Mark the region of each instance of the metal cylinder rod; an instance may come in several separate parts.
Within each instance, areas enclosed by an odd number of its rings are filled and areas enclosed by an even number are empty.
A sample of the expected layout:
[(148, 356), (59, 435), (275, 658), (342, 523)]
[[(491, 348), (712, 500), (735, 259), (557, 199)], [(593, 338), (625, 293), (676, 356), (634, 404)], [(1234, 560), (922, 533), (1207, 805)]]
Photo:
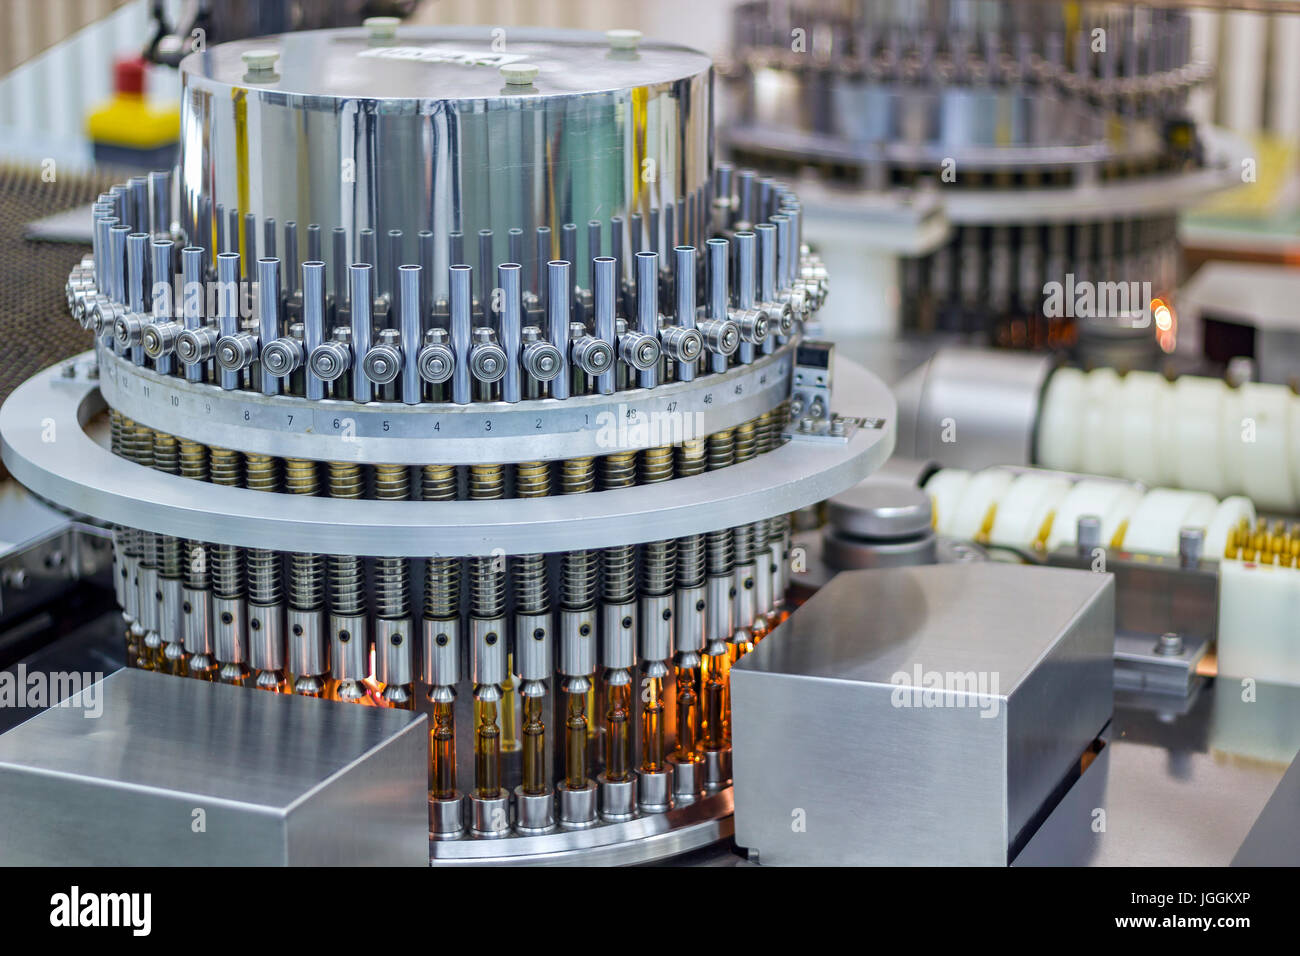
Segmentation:
[[(709, 272), (709, 318), (725, 322), (728, 318), (728, 289), (729, 241), (721, 238), (712, 238), (707, 241)], [(711, 370), (716, 373), (727, 371), (727, 356), (713, 351), (710, 356)]]
[(363, 358), (370, 349), (373, 326), (373, 278), (374, 268), (372, 262), (358, 262), (352, 264), (349, 271), (350, 283), (351, 333), (352, 337), (353, 359), (351, 370), (353, 400), (360, 403), (369, 402), (372, 397), (372, 384), (365, 372)]
[[(286, 294), (292, 298), (300, 290), (300, 262), (298, 252), (298, 229), (296, 221), (291, 220), (284, 223), (284, 238), (283, 273), (282, 277)], [(269, 250), (267, 254), (275, 254)]]
[[(678, 326), (688, 329), (694, 329), (696, 325), (696, 278), (695, 273), (696, 251), (694, 247), (689, 245), (679, 245), (674, 248), (675, 266), (676, 322)], [(682, 381), (693, 381), (696, 369), (694, 362), (680, 362), (677, 371), (677, 378)]]
[[(658, 338), (658, 253), (653, 251), (636, 253), (637, 328), (640, 333)], [(638, 380), (641, 387), (654, 387), (658, 384), (659, 372), (657, 367), (639, 371)]]
[[(774, 302), (777, 288), (776, 273), (777, 230), (775, 226), (769, 223), (760, 223), (754, 228), (758, 238), (760, 267), (759, 278), (761, 289), (760, 300), (766, 304)], [(775, 349), (775, 335), (771, 332), (763, 339), (762, 350), (764, 354), (770, 354)], [(778, 325), (774, 320), (772, 327)]]
[[(222, 252), (217, 258), (218, 292), (218, 322), (219, 332), (222, 337), (234, 335), (239, 331), (240, 256), (236, 252)], [(227, 390), (239, 387), (239, 371), (222, 368), (221, 373), (221, 387)]]
[(547, 300), (548, 332), (551, 343), (560, 351), (561, 371), (551, 382), (552, 398), (567, 399), (571, 393), (569, 367), (569, 315), (570, 262), (560, 260), (554, 260), (547, 263)]
[(449, 302), (451, 343), (455, 358), (455, 364), (452, 382), (452, 400), (458, 404), (468, 404), (471, 400), (471, 377), (469, 359), (471, 345), (472, 307), (472, 268), (463, 264), (453, 264), (449, 270)]
[(497, 285), (501, 293), (500, 335), (499, 340), (506, 353), (506, 365), (501, 387), (501, 396), (504, 401), (514, 403), (522, 399), (520, 353), (522, 345), (522, 327), (521, 266), (516, 263), (504, 263), (497, 268)]
[[(611, 349), (616, 349), (615, 335), (616, 315), (617, 272), (618, 261), (614, 258), (602, 256), (593, 259), (593, 304), (595, 320), (594, 332), (596, 337), (607, 343)], [(609, 370), (597, 376), (597, 386), (601, 394), (612, 394), (615, 390), (615, 363), (611, 362)]]
[(402, 356), (401, 391), (404, 404), (419, 404), (422, 396), (422, 383), (418, 368), (418, 359), (423, 340), (421, 300), (423, 292), (423, 266), (406, 264), (399, 267), (399, 310)]
[[(258, 316), (260, 344), (263, 349), (279, 337), (281, 324), (280, 317), (280, 259), (272, 257), (262, 257), (257, 263), (259, 312)], [(280, 379), (269, 373), (263, 364), (260, 371), (262, 394), (267, 395), (275, 395), (280, 393)]]
[[(323, 343), (325, 337), (326, 287), (326, 266), (323, 261), (312, 260), (302, 263), (304, 354), (310, 356), (317, 347)], [(325, 397), (325, 383), (313, 372), (311, 363), (307, 363), (306, 376), (306, 397), (315, 401)]]
[[(755, 235), (751, 232), (740, 232), (735, 235), (737, 276), (737, 308), (743, 312), (755, 307), (756, 249)], [(754, 343), (742, 341), (738, 349), (739, 360), (745, 364), (751, 363), (755, 355)]]

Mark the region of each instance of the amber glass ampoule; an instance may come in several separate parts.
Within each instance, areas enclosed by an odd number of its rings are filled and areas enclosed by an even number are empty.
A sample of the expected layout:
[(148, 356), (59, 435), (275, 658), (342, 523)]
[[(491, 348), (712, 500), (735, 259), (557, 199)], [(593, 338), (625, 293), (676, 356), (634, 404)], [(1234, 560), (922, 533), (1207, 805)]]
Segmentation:
[(565, 779), (569, 789), (581, 789), (586, 787), (588, 778), (587, 757), (587, 740), (589, 729), (589, 722), (587, 714), (587, 702), (590, 683), (584, 676), (569, 679), (566, 686), (565, 769)]
[(605, 777), (611, 781), (625, 781), (631, 777), (632, 753), (631, 749), (632, 691), (631, 675), (626, 669), (612, 670), (605, 686), (606, 705), (605, 718)]
[(501, 794), (501, 731), (498, 718), (499, 689), (494, 685), (484, 685), (476, 689), (475, 707), (476, 711), (475, 746), (475, 796), (486, 799), (498, 798)]
[(669, 673), (662, 662), (653, 661), (647, 666), (642, 682), (642, 756), (640, 770), (645, 773), (657, 773), (664, 770), (666, 754), (664, 679)]
[(703, 690), (703, 747), (707, 750), (722, 750), (726, 747), (727, 699), (729, 668), (728, 654), (724, 652), (716, 654), (709, 654), (708, 658)]
[(699, 687), (701, 676), (698, 654), (683, 654), (678, 657), (676, 669), (677, 745), (676, 756), (682, 759), (693, 757), (697, 747), (700, 728), (700, 712)]
[(434, 687), (430, 692), (430, 699), (433, 705), (429, 741), (429, 789), (432, 797), (439, 800), (453, 799), (456, 795), (456, 767), (454, 709), (455, 697), (454, 690), (449, 687)]
[(548, 792), (546, 730), (544, 716), (546, 693), (545, 683), (541, 681), (527, 681), (521, 686), (523, 723), (522, 732), (522, 769), (521, 792), (527, 795), (539, 795)]

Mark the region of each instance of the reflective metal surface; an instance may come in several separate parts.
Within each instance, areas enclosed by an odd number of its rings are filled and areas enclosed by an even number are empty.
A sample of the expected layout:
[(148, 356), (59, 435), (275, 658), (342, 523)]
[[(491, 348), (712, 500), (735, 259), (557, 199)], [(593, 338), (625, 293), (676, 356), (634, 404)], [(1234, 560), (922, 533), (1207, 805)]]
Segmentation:
[(1110, 576), (1074, 571), (1018, 567), (985, 562), (842, 573), (732, 668), (737, 844), (758, 850), (761, 862), (789, 864), (1004, 864), (1016, 854), (1111, 716), (1114, 591)]
[(116, 865), (426, 865), (425, 719), (403, 711), (341, 706), (325, 701), (265, 693), (123, 669), (81, 695), (81, 706), (53, 707), (0, 738), (0, 856), (7, 864)]
[[(535, 499), (424, 502), (338, 499), (264, 494), (251, 489), (202, 484), (168, 473), (140, 469), (96, 442), (83, 428), (105, 405), (83, 360), (77, 377), (65, 378), (56, 367), (25, 382), (0, 409), (1, 456), (15, 477), (61, 504), (103, 520), (216, 543), (339, 554), (413, 556), (486, 555), (496, 546), (521, 553), (638, 543), (727, 527), (796, 510), (854, 485), (880, 466), (893, 450), (895, 406), (887, 388), (851, 362), (835, 360), (835, 404), (847, 413), (872, 417), (878, 426), (854, 428), (843, 441), (791, 441), (754, 460), (674, 481), (672, 501), (665, 501), (647, 486)], [(54, 443), (41, 440), (51, 421), (60, 439)]]
[[(632, 50), (613, 49), (601, 34), (535, 30), (401, 26), (392, 40), (373, 41), (360, 28), (287, 35), (216, 45), (183, 60), (181, 224), (187, 236), (212, 250), (216, 235), (199, 235), (218, 207), (241, 214), (237, 250), (248, 248), (243, 216), (318, 225), (327, 237), (335, 227), (346, 229), (352, 261), (371, 261), (359, 251), (361, 229), (378, 236), (377, 293), (389, 292), (395, 265), (413, 261), (417, 231), (432, 230), (436, 244), (426, 270), (436, 281), (434, 296), (447, 295), (447, 267), (456, 262), (492, 267), (507, 259), (507, 230), (519, 228), (531, 246), (536, 227), (550, 227), (551, 257), (587, 263), (593, 255), (585, 229), (578, 229), (575, 255), (561, 255), (561, 225), (642, 214), (684, 202), (694, 215), (685, 232), (698, 242), (709, 206), (705, 200), (712, 166), (711, 63), (707, 56), (687, 48), (645, 41)], [(530, 85), (507, 84), (500, 68), (526, 62), (538, 68)], [(250, 71), (244, 55), (265, 49), (279, 54), (270, 69)], [(394, 264), (385, 236), (401, 229), (403, 258)], [(464, 255), (453, 257), (449, 236), (462, 233)], [(493, 231), (485, 250), (474, 240), (484, 229)], [(641, 237), (628, 233), (628, 249), (640, 249)], [(667, 250), (655, 235), (647, 248)]]

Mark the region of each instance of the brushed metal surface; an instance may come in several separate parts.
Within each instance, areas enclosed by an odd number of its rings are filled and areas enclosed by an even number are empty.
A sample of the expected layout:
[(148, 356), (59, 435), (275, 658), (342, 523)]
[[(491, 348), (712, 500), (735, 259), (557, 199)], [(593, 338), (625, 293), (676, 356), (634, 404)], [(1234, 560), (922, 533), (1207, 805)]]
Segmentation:
[[(208, 246), (212, 238), (198, 235), (203, 202), (267, 221), (319, 224), (325, 236), (338, 226), (348, 231), (350, 254), (357, 259), (361, 229), (372, 229), (377, 238), (399, 228), (409, 248), (422, 228), (433, 232), (432, 294), (446, 296), (451, 233), (460, 232), (476, 273), (506, 260), (507, 229), (520, 228), (531, 244), (537, 227), (548, 226), (557, 259), (561, 224), (624, 218), (671, 206), (687, 196), (696, 198), (692, 236), (702, 235), (712, 157), (712, 61), (698, 50), (645, 40), (634, 50), (614, 50), (600, 33), (492, 27), (402, 27), (391, 42), (374, 43), (363, 29), (312, 31), (214, 45), (182, 61), (181, 225), (189, 238)], [(499, 66), (526, 61), (539, 69), (532, 85), (507, 85)], [(279, 53), (273, 70), (249, 73), (242, 54), (264, 48)], [(376, 293), (388, 292), (394, 265), (380, 242)], [(576, 236), (576, 262), (591, 261), (585, 229)], [(483, 229), (492, 230), (485, 263), (474, 239)]]
[(121, 670), (98, 683), (103, 715), (89, 719), (81, 707), (52, 708), (0, 737), (0, 862), (10, 865), (427, 865), (426, 718), (406, 712), (356, 707), (170, 677), (137, 670)]
[[(763, 863), (898, 864), (952, 863), (1003, 865), (1112, 713), (1114, 590), (1109, 575), (988, 563), (976, 563), (842, 573), (732, 669), (737, 843), (758, 850)], [(957, 685), (936, 707), (913, 695), (930, 671), (985, 682)]]

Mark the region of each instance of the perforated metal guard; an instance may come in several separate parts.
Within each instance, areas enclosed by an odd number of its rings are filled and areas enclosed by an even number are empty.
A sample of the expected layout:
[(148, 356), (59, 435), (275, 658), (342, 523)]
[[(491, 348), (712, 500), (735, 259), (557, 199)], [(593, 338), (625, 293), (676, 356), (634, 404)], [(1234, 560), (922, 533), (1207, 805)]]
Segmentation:
[(123, 178), (121, 171), (106, 170), (85, 176), (58, 171), (54, 182), (43, 182), (40, 167), (0, 164), (0, 342), (0, 402), (22, 381), (53, 363), (91, 347), (92, 335), (68, 320), (64, 289), (69, 269), (89, 250), (89, 246), (51, 242), (32, 242), (23, 237), (25, 223), (80, 205), (93, 202), (98, 194)]

